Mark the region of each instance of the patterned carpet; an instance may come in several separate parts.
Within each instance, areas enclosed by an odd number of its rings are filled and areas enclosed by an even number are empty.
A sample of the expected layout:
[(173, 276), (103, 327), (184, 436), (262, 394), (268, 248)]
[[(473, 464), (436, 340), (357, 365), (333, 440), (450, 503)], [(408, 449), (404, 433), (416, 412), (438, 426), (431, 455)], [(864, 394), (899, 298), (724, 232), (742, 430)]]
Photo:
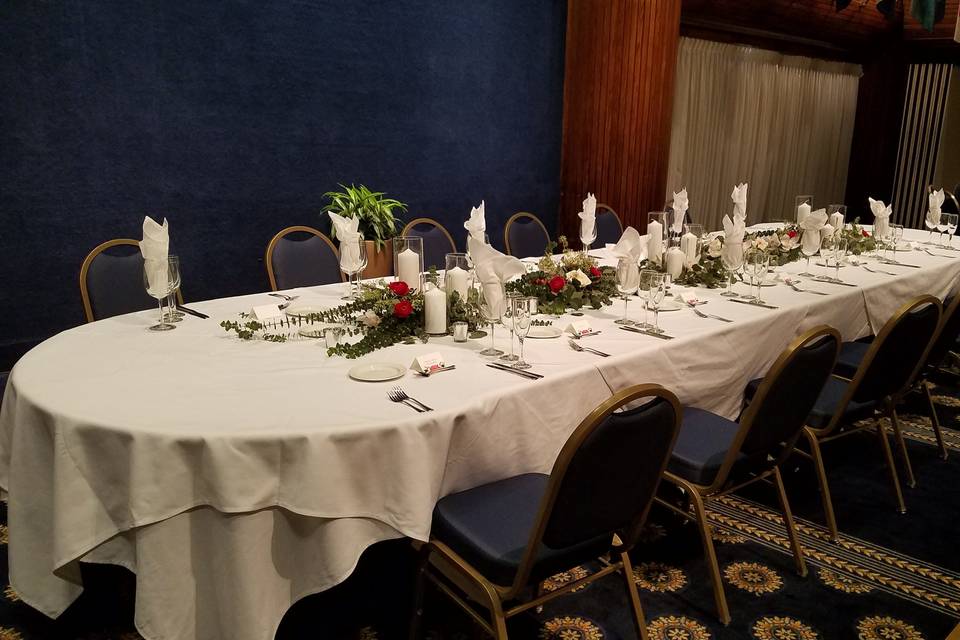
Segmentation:
[[(942, 640), (960, 621), (960, 554), (955, 553), (957, 518), (960, 512), (960, 396), (954, 377), (940, 381), (933, 391), (951, 455), (947, 462), (938, 458), (932, 431), (922, 403), (912, 401), (901, 413), (919, 486), (904, 490), (909, 513), (900, 516), (895, 511), (875, 437), (853, 436), (824, 448), (841, 534), (839, 543), (830, 543), (825, 532), (816, 484), (808, 463), (799, 458), (784, 471), (809, 569), (806, 579), (796, 574), (772, 489), (762, 486), (713, 502), (710, 515), (733, 622), (724, 628), (715, 617), (711, 587), (696, 528), (663, 510), (653, 510), (641, 547), (635, 551), (635, 572), (652, 640), (692, 640), (748, 638), (759, 640)], [(405, 637), (412, 577), (413, 554), (405, 541), (390, 541), (369, 548), (352, 577), (333, 590), (301, 600), (286, 616), (277, 636), (281, 640), (332, 638), (375, 640)], [(86, 592), (58, 621), (51, 621), (22, 604), (8, 585), (0, 602), (0, 640), (139, 640), (133, 625), (133, 577), (121, 568), (84, 565)], [(635, 638), (621, 577), (612, 575), (548, 604), (540, 613), (519, 616), (510, 622), (511, 637), (547, 640), (611, 640)], [(472, 621), (435, 590), (428, 588), (424, 614), (428, 640), (471, 640), (486, 636)], [(554, 576), (545, 587), (554, 588), (598, 569), (600, 561)], [(0, 570), (6, 575), (6, 526), (0, 525)]]

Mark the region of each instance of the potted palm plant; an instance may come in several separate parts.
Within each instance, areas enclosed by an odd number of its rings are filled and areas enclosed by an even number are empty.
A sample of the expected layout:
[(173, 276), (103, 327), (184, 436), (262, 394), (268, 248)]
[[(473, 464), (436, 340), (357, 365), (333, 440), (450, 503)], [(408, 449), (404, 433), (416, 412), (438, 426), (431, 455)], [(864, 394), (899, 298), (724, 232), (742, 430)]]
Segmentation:
[[(396, 212), (407, 211), (407, 205), (397, 200), (385, 197), (384, 192), (373, 192), (363, 185), (358, 186), (338, 184), (342, 191), (330, 191), (323, 195), (330, 202), (322, 208), (324, 213), (332, 212), (348, 218), (359, 218), (359, 229), (365, 240), (368, 263), (364, 273), (368, 277), (379, 277), (391, 275), (393, 268), (392, 243), (388, 242), (398, 233)], [(335, 229), (331, 229), (331, 236), (335, 238)]]

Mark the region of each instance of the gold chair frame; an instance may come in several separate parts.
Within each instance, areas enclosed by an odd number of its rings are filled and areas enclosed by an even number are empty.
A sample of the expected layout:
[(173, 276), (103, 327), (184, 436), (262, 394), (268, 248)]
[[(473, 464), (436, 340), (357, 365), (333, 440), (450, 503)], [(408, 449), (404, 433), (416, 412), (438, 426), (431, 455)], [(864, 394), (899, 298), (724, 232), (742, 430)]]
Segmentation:
[[(528, 581), (566, 470), (580, 446), (612, 412), (640, 398), (663, 398), (672, 404), (675, 414), (674, 433), (670, 448), (675, 444), (681, 418), (680, 402), (673, 393), (657, 384), (641, 384), (622, 390), (598, 406), (583, 420), (564, 445), (552, 469), (549, 482), (512, 585), (498, 585), (488, 580), (452, 549), (440, 541), (432, 540), (420, 545), (413, 616), (410, 628), (410, 640), (417, 638), (422, 609), (424, 578), (428, 579), (469, 614), (476, 622), (497, 640), (507, 640), (506, 619), (539, 606), (546, 602), (622, 569), (638, 636), (643, 640), (648, 638), (645, 620), (628, 553), (636, 542), (650, 507), (637, 516), (623, 535), (615, 534), (612, 539), (609, 563), (595, 573), (574, 581), (546, 594), (541, 583), (534, 598), (505, 609), (504, 605), (519, 598), (528, 587)], [(487, 607), (491, 620), (485, 620), (465, 599), (469, 598)], [(660, 472), (661, 479), (669, 456), (665, 456)], [(431, 571), (431, 567), (437, 570), (449, 583)]]
[(510, 217), (507, 221), (504, 228), (504, 244), (507, 255), (513, 255), (510, 245), (509, 236), (510, 227), (519, 219), (526, 218), (532, 219), (540, 227), (547, 239), (548, 243), (551, 241), (550, 235), (542, 221), (534, 214), (527, 212), (517, 212)]
[[(131, 246), (139, 248), (139, 241), (127, 238), (119, 238), (106, 241), (102, 243), (89, 252), (82, 262), (79, 275), (79, 284), (82, 302), (87, 323), (97, 321), (94, 317), (88, 289), (87, 278), (90, 267), (95, 258), (108, 249), (117, 246)], [(180, 289), (176, 291), (178, 304), (183, 304), (183, 297)]]
[[(330, 238), (315, 228), (299, 225), (284, 228), (271, 238), (266, 248), (264, 261), (266, 266), (269, 282), (272, 291), (278, 291), (272, 260), (272, 256), (278, 242), (288, 235), (297, 232), (302, 232), (311, 234), (322, 239), (332, 250), (339, 261), (339, 251)], [(340, 273), (341, 282), (345, 281), (344, 274)]]
[(598, 217), (601, 210), (605, 210), (611, 214), (612, 214), (617, 222), (621, 235), (622, 235), (624, 227), (621, 219), (617, 213), (614, 209), (608, 205), (603, 203), (599, 203), (596, 208)]
[(456, 253), (457, 251), (456, 245), (451, 235), (443, 225), (434, 219), (426, 217), (421, 217), (410, 221), (402, 229), (401, 235), (406, 236), (410, 230), (419, 225), (430, 225), (439, 229), (447, 239), (451, 248), (450, 253)]
[[(820, 445), (860, 432), (873, 430), (878, 438), (899, 513), (906, 513), (906, 508), (896, 466), (886, 432), (878, 419), (882, 416), (875, 410), (870, 424), (839, 431), (844, 413), (861, 383), (868, 368), (892, 331), (906, 315), (927, 304), (935, 305), (942, 316), (942, 305), (936, 297), (924, 294), (903, 304), (885, 324), (871, 344), (852, 380), (832, 373), (835, 378), (849, 383), (828, 424), (821, 428), (806, 426), (803, 432), (810, 449), (809, 453), (797, 448), (798, 453), (812, 460), (816, 471), (826, 521), (831, 541), (838, 541), (838, 530)], [(903, 387), (883, 399), (882, 413), (890, 419), (899, 450), (904, 461), (908, 484), (912, 489), (916, 484), (906, 445), (899, 423), (896, 406), (911, 389), (925, 362), (933, 341), (935, 330), (917, 364)]]
[(791, 546), (798, 574), (805, 578), (807, 570), (788, 499), (779, 468), (789, 455), (801, 435), (799, 430), (792, 441), (786, 443), (778, 460), (767, 470), (745, 481), (735, 484), (729, 484), (729, 477), (743, 442), (753, 426), (756, 412), (777, 378), (802, 348), (827, 336), (832, 336), (836, 343), (835, 362), (840, 349), (842, 338), (835, 329), (826, 325), (821, 325), (811, 329), (793, 340), (775, 361), (740, 419), (740, 426), (712, 483), (708, 485), (702, 485), (685, 479), (668, 471), (664, 472), (664, 478), (684, 491), (689, 497), (694, 508), (694, 515), (658, 497), (657, 502), (679, 516), (697, 523), (711, 578), (718, 617), (724, 625), (728, 625), (731, 620), (715, 550), (711, 536), (711, 527), (706, 516), (706, 504), (712, 499), (726, 495), (759, 481), (772, 482), (776, 488), (787, 533)]
[[(928, 406), (929, 415), (937, 444), (940, 453), (940, 457), (944, 460), (948, 460), (948, 451), (943, 436), (935, 404), (931, 395), (929, 385), (923, 377), (918, 375), (912, 389), (919, 391), (921, 387)], [(950, 304), (942, 313), (940, 324), (931, 341), (931, 347), (938, 340), (940, 335), (944, 329), (947, 321), (954, 313), (960, 313), (960, 293), (956, 293)]]

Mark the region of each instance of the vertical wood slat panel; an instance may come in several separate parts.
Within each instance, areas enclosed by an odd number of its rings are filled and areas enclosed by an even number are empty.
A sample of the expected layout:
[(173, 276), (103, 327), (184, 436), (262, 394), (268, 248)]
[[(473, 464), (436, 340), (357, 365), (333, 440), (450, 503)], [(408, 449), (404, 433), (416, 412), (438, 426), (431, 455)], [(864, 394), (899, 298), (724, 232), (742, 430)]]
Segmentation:
[(565, 66), (563, 140), (559, 231), (576, 240), (581, 201), (589, 191), (618, 212), (625, 225), (633, 225), (642, 231), (646, 225), (646, 212), (663, 209), (669, 146), (676, 59), (679, 36), (680, 0), (569, 0)]

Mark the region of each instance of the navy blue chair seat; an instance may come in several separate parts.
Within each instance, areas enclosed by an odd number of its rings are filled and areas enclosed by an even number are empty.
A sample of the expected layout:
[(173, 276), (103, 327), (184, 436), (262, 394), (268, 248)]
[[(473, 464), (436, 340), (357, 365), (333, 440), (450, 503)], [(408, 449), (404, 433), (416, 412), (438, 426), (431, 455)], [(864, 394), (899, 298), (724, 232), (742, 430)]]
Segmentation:
[[(115, 316), (157, 307), (157, 301), (146, 292), (143, 278), (144, 264), (137, 240), (132, 239), (115, 239), (104, 242), (94, 249), (85, 257), (80, 270), (80, 284), (81, 296), (87, 323)], [(178, 290), (178, 299), (182, 300)]]
[(419, 237), (423, 239), (423, 255), (424, 267), (427, 271), (432, 266), (439, 270), (446, 269), (446, 254), (451, 253), (456, 253), (456, 247), (451, 235), (440, 223), (429, 218), (418, 218), (408, 223), (403, 229), (401, 235)]
[(835, 371), (836, 374), (849, 379), (853, 378), (870, 347), (870, 342), (864, 342), (857, 341), (853, 342), (843, 342)]
[[(692, 482), (707, 485), (712, 483), (731, 446), (741, 425), (705, 410), (691, 407), (684, 407), (680, 432), (668, 465), (669, 471)], [(741, 453), (740, 459), (746, 459)]]
[(623, 232), (622, 224), (618, 215), (613, 209), (604, 204), (598, 204), (596, 211), (596, 224), (597, 236), (595, 244), (601, 247), (605, 246), (605, 244), (618, 242)]
[(339, 262), (339, 252), (328, 237), (315, 229), (303, 226), (292, 226), (279, 231), (268, 243), (264, 259), (270, 285), (273, 291), (335, 283), (343, 280)]
[(521, 258), (526, 257), (538, 257), (544, 255), (551, 238), (546, 228), (540, 220), (532, 214), (525, 212), (515, 213), (507, 222), (504, 231), (504, 241), (507, 254), (513, 256)]
[[(812, 427), (821, 428), (825, 427), (833, 416), (847, 388), (848, 383), (831, 376), (824, 385), (807, 420), (807, 424)], [(852, 399), (844, 411), (843, 426), (866, 417), (870, 417), (878, 406), (875, 402), (859, 402)], [(747, 402), (751, 401), (763, 379), (759, 378), (750, 381), (747, 386), (744, 395)]]
[[(439, 501), (434, 510), (432, 536), (442, 540), (483, 574), (498, 584), (507, 585), (512, 582), (522, 559), (538, 514), (538, 510), (547, 488), (549, 474), (523, 474), (447, 496)], [(556, 549), (541, 545), (532, 573), (534, 581), (546, 578), (579, 562), (596, 558), (610, 547), (610, 536), (602, 536), (570, 548)]]

